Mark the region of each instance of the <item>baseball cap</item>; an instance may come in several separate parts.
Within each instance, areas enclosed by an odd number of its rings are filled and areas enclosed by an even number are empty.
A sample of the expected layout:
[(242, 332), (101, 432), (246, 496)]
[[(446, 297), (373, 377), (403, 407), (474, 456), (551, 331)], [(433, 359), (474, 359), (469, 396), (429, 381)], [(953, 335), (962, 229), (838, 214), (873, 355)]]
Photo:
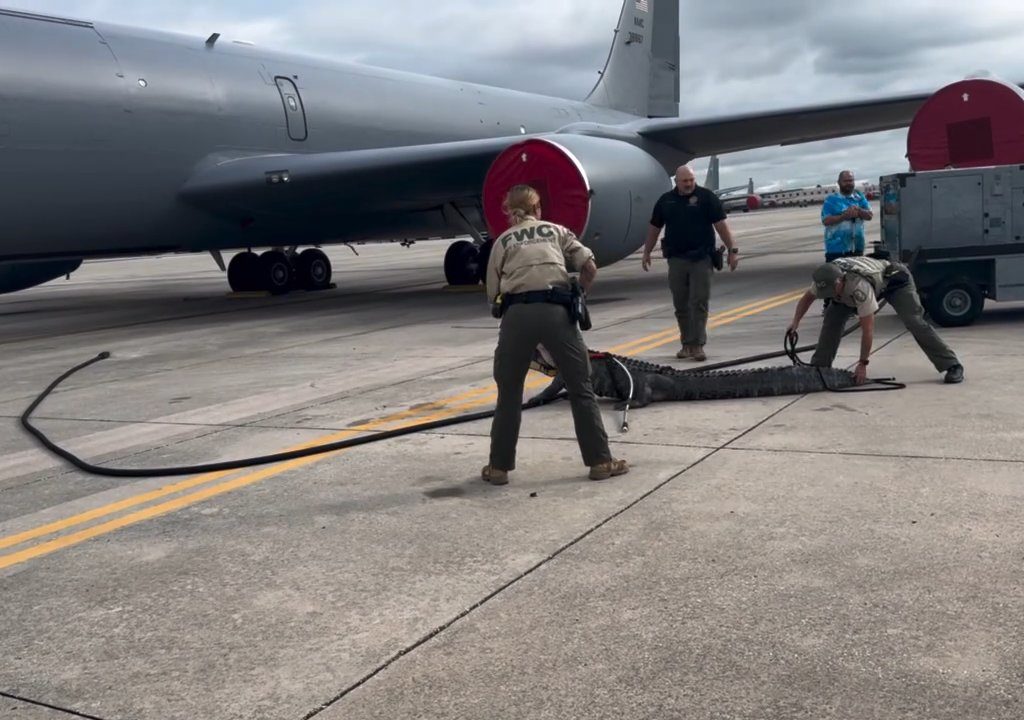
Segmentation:
[(818, 266), (813, 272), (812, 277), (814, 284), (814, 291), (817, 298), (822, 299), (831, 299), (835, 297), (835, 285), (836, 281), (843, 277), (844, 273), (839, 267), (832, 263), (825, 263)]

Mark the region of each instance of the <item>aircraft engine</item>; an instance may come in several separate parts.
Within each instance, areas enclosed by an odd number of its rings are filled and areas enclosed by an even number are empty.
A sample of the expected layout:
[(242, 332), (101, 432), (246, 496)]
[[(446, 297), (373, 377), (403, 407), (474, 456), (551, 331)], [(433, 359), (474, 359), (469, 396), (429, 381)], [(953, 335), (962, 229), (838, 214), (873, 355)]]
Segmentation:
[(674, 185), (663, 167), (648, 152), (622, 141), (598, 137), (566, 134), (532, 138), (507, 148), (496, 158), (485, 179), (483, 193), (484, 214), (491, 237), (497, 237), (509, 227), (501, 208), (505, 193), (515, 184), (528, 184), (539, 191), (543, 218), (567, 226), (594, 252), (598, 266), (608, 265), (624, 258), (640, 248), (645, 240), (651, 212), (658, 197)]
[(0, 263), (0, 293), (12, 292), (32, 287), (44, 283), (75, 271), (82, 263), (82, 259), (63, 260), (35, 262)]
[(750, 210), (759, 210), (762, 206), (762, 202), (760, 196), (753, 194), (749, 194), (746, 199), (747, 209)]

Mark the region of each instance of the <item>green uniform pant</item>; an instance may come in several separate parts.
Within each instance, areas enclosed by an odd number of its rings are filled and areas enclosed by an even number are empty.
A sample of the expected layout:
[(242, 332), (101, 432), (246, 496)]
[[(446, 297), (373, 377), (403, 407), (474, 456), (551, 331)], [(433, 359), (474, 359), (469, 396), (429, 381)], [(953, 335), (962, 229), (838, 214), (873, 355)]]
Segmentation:
[(502, 319), (494, 361), (494, 376), (498, 389), (497, 405), (491, 429), (490, 466), (505, 471), (515, 469), (516, 449), (520, 428), (525, 380), (533, 353), (538, 344), (543, 344), (553, 357), (567, 389), (578, 441), (584, 464), (591, 466), (612, 460), (608, 440), (591, 382), (589, 352), (576, 325), (571, 322), (566, 306), (548, 303), (531, 303), (509, 305)]
[[(960, 363), (957, 357), (924, 318), (924, 311), (919, 299), (914, 281), (911, 276), (905, 285), (885, 292), (883, 296), (893, 308), (906, 327), (937, 370), (943, 372)], [(811, 361), (813, 365), (826, 367), (831, 366), (837, 353), (846, 321), (855, 312), (854, 308), (833, 301), (826, 310), (816, 349)]]
[(682, 345), (687, 346), (704, 346), (707, 340), (706, 333), (713, 268), (709, 257), (694, 261), (679, 257), (670, 257), (668, 261), (669, 269), (669, 282)]

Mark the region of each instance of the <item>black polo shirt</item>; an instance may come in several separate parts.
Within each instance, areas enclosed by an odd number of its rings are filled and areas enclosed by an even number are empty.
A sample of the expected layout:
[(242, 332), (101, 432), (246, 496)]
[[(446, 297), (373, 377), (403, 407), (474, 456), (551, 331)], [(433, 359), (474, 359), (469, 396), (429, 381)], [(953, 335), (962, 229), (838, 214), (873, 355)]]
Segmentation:
[(706, 188), (696, 186), (693, 193), (682, 196), (675, 187), (660, 197), (654, 208), (650, 222), (653, 226), (666, 229), (661, 246), (665, 257), (686, 257), (690, 259), (697, 259), (711, 253), (715, 246), (714, 224), (727, 218), (717, 194)]

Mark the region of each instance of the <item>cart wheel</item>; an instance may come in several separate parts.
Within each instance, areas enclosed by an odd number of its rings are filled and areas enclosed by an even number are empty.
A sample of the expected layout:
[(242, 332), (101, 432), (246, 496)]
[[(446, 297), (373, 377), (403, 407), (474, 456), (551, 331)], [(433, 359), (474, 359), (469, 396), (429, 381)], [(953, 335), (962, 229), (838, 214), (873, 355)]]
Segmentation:
[(927, 305), (929, 313), (934, 321), (941, 326), (946, 327), (966, 326), (974, 322), (981, 313), (984, 306), (984, 296), (978, 286), (968, 278), (951, 278), (943, 281), (929, 292)]

